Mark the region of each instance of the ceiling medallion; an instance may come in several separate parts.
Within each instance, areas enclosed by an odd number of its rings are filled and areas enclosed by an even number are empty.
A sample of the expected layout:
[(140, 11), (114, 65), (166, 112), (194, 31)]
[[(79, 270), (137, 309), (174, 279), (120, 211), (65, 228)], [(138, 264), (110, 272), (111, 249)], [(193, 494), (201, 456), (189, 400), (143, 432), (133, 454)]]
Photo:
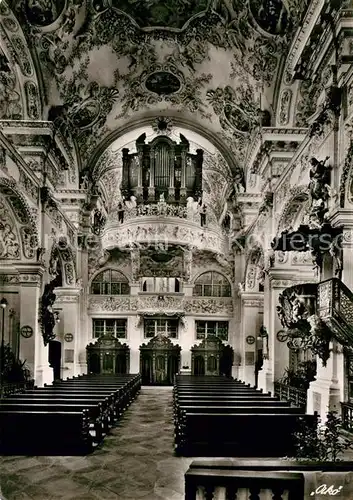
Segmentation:
[(36, 1), (26, 0), (25, 5), (25, 10), (28, 21), (32, 24), (37, 26), (44, 27), (48, 26), (54, 23), (62, 13), (66, 5), (66, 0), (53, 0), (48, 2), (42, 1)]
[(279, 35), (284, 33), (288, 27), (288, 13), (282, 1), (283, 0), (250, 0), (249, 5), (251, 14), (257, 25), (265, 32), (272, 35)]
[(151, 74), (146, 78), (145, 83), (145, 87), (151, 92), (155, 93), (159, 95), (169, 95), (174, 93), (181, 89), (181, 83), (179, 79), (172, 73), (165, 71), (158, 71)]
[(152, 124), (152, 128), (155, 133), (157, 134), (161, 134), (169, 136), (172, 133), (173, 123), (172, 119), (167, 117), (157, 117)]

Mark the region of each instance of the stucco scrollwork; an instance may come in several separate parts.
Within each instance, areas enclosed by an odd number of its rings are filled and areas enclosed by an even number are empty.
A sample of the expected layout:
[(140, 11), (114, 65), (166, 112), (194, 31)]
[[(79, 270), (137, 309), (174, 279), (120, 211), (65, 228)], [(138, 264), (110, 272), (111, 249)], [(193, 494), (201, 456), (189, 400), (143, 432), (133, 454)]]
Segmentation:
[(177, 314), (184, 312), (190, 314), (214, 314), (218, 313), (227, 315), (231, 315), (233, 311), (233, 302), (231, 298), (192, 298), (165, 296), (162, 298), (154, 296), (127, 297), (105, 296), (90, 296), (88, 306), (89, 311), (94, 312), (127, 311), (158, 311), (166, 315)]

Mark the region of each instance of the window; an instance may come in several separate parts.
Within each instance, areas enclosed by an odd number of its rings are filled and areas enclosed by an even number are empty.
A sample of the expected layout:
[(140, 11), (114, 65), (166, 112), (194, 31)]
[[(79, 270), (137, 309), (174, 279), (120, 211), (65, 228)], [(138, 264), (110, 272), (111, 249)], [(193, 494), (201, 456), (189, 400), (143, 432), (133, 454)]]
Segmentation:
[(145, 338), (152, 338), (158, 334), (161, 334), (171, 338), (178, 338), (178, 319), (160, 318), (144, 318), (144, 334)]
[(91, 294), (110, 295), (130, 295), (130, 289), (128, 281), (126, 277), (120, 272), (112, 269), (107, 270), (102, 272), (95, 277), (91, 285)]
[(118, 338), (127, 338), (127, 319), (120, 319), (110, 318), (108, 319), (93, 319), (93, 337), (97, 338), (103, 335), (112, 335)]
[(228, 281), (222, 274), (215, 272), (207, 272), (199, 276), (195, 282), (193, 294), (196, 296), (219, 297), (231, 297), (231, 289), (230, 285)]
[(160, 277), (143, 277), (142, 280), (142, 288), (141, 286), (142, 291), (152, 293), (161, 293), (180, 292), (180, 281), (178, 278)]
[(222, 340), (228, 341), (228, 321), (196, 321), (196, 339), (203, 339), (207, 336), (216, 336)]

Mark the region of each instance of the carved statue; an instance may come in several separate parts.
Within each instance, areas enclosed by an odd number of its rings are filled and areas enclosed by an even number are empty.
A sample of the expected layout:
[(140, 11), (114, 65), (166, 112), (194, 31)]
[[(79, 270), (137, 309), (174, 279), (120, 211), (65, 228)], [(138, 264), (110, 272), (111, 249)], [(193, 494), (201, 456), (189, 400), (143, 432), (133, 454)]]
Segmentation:
[(36, 256), (37, 262), (39, 262), (43, 263), (44, 259), (44, 255), (46, 251), (47, 250), (43, 247), (38, 247)]
[(320, 228), (324, 222), (325, 216), (328, 210), (327, 203), (329, 198), (330, 180), (330, 175), (331, 167), (326, 166), (326, 162), (330, 158), (326, 156), (325, 160), (320, 161), (313, 157), (310, 161), (311, 166), (309, 175), (310, 179), (309, 187), (311, 200), (311, 207), (309, 219), (309, 226), (316, 228)]
[(333, 240), (330, 245), (329, 250), (329, 254), (332, 256), (335, 270), (335, 276), (336, 276), (340, 277), (343, 267), (343, 251), (341, 245), (335, 240)]
[(56, 299), (56, 296), (54, 292), (55, 287), (59, 285), (58, 279), (54, 277), (54, 279), (45, 285), (43, 294), (41, 300), (41, 322), (42, 330), (44, 345), (47, 345), (49, 341), (54, 339), (55, 335), (53, 331), (56, 323), (54, 314), (53, 309), (53, 305)]

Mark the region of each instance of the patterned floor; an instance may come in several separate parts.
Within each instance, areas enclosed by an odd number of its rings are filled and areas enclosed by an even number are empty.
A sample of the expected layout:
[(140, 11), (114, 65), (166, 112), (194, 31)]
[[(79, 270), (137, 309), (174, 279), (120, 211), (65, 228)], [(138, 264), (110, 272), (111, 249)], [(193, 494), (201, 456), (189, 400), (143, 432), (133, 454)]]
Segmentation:
[(62, 499), (69, 500), (184, 500), (184, 474), (193, 459), (174, 457), (173, 450), (172, 388), (149, 387), (143, 388), (137, 399), (127, 411), (118, 425), (105, 439), (101, 449), (86, 457), (0, 457), (0, 500), (22, 500), (26, 499), (43, 500)]

